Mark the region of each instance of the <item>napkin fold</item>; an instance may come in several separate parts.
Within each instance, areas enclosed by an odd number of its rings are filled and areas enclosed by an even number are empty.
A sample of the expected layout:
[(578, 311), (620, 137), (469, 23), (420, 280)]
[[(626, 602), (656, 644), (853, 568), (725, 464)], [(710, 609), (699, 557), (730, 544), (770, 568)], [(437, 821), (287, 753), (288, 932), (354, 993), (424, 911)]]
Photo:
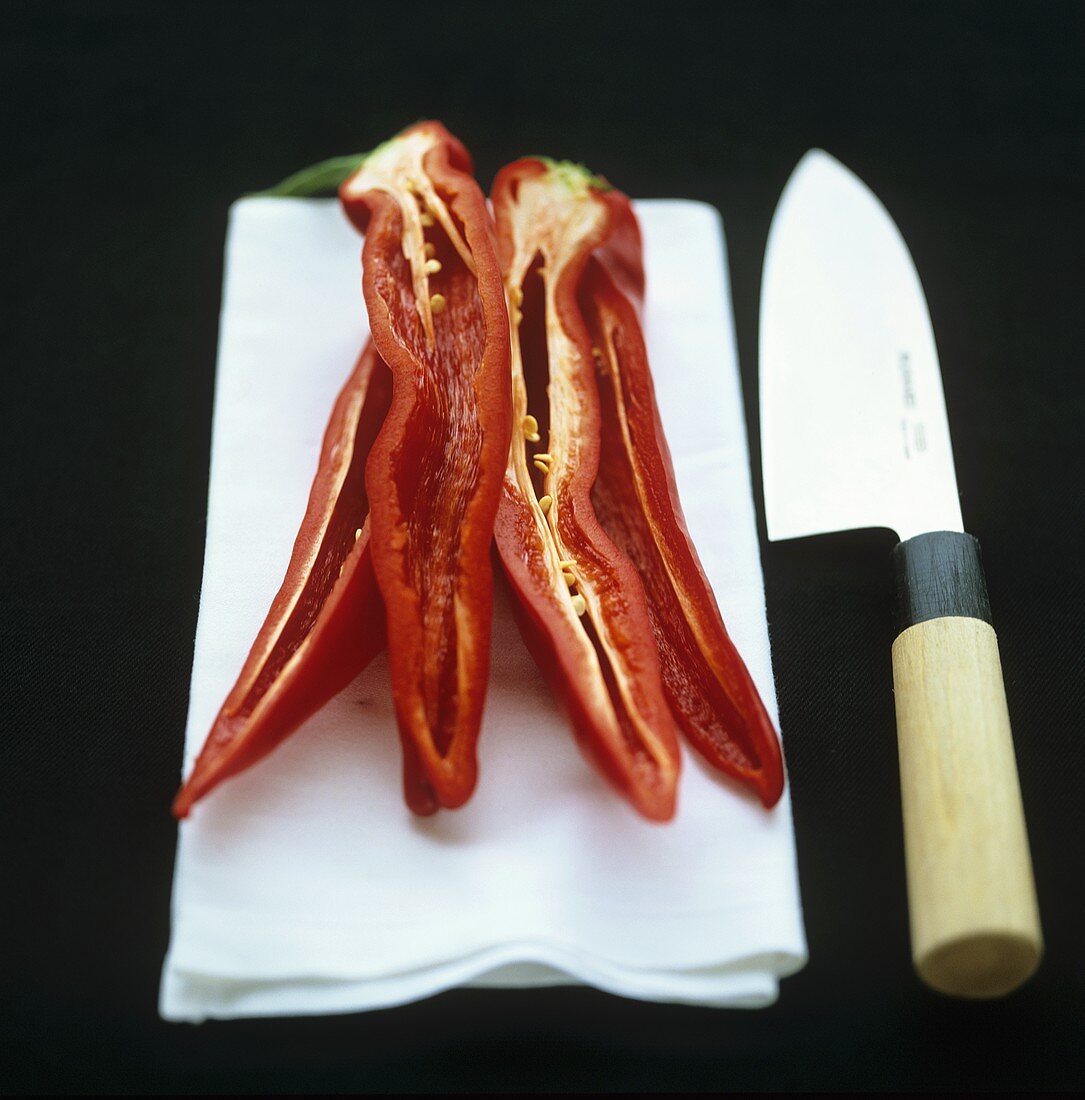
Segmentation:
[[(160, 1013), (169, 1020), (348, 1012), (411, 1002), (457, 985), (516, 986), (586, 983), (629, 998), (752, 1008), (775, 1000), (779, 978), (800, 968), (806, 959), (788, 793), (772, 812), (685, 750), (677, 818), (665, 827), (644, 822), (600, 779), (585, 760), (520, 640), (499, 584), (477, 792), (464, 809), (414, 819), (402, 802), (398, 743), (384, 656), (267, 759), (214, 792), (180, 828), (172, 908), (172, 933), (161, 984)], [(285, 571), (332, 404), (366, 337), (358, 238), (331, 200), (252, 198), (235, 203), (230, 215), (216, 388), (205, 564), (185, 747), (187, 773), (244, 659)], [(645, 238), (648, 293), (645, 318), (650, 358), (687, 524), (732, 636), (775, 718), (774, 690), (721, 224), (715, 209), (692, 201), (650, 201), (635, 204)]]

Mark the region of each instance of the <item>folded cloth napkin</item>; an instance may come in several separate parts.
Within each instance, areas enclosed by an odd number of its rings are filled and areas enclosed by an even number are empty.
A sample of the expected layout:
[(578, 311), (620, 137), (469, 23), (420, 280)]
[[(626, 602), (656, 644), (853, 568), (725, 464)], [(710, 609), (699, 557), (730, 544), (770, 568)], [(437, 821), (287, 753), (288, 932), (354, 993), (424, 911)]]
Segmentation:
[[(586, 983), (629, 998), (721, 1006), (759, 1007), (775, 1000), (779, 979), (806, 961), (788, 794), (772, 812), (685, 751), (677, 818), (663, 827), (641, 820), (582, 757), (518, 634), (499, 584), (477, 791), (465, 808), (423, 820), (412, 817), (402, 801), (398, 742), (383, 656), (264, 762), (214, 792), (181, 827), (174, 882), (172, 938), (164, 968), (159, 1011), (168, 1020), (348, 1012), (411, 1002), (456, 985), (517, 986)], [(229, 225), (213, 431), (206, 554), (185, 750), (187, 771), (239, 669), (282, 578), (313, 474), (327, 415), (367, 335), (360, 286), (360, 241), (332, 201), (252, 198), (234, 204)], [(646, 330), (660, 407), (689, 529), (733, 637), (772, 712), (775, 699), (720, 220), (713, 208), (689, 201), (647, 201), (636, 204), (645, 239), (648, 286)]]

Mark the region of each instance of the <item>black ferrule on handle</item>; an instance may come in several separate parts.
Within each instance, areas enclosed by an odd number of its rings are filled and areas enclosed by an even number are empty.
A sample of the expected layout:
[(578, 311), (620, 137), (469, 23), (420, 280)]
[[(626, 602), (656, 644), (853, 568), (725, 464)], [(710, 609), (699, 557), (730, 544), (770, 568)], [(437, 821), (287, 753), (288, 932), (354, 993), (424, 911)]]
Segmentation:
[(918, 623), (950, 616), (975, 618), (990, 623), (991, 617), (978, 540), (969, 534), (954, 532), (931, 532), (916, 536), (897, 545), (892, 554), (895, 583), (898, 634)]

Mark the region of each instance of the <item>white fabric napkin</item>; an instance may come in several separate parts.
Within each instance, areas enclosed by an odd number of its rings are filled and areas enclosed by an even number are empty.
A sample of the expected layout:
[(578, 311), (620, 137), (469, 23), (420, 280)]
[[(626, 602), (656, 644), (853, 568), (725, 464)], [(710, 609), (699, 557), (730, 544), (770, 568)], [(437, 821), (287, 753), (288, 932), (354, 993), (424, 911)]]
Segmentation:
[[(172, 938), (164, 968), (159, 1011), (168, 1020), (347, 1012), (411, 1002), (459, 984), (518, 986), (583, 982), (628, 998), (722, 1006), (762, 1007), (776, 999), (779, 978), (800, 968), (806, 959), (788, 795), (771, 812), (685, 752), (677, 818), (665, 827), (643, 822), (598, 777), (581, 755), (521, 641), (499, 589), (477, 791), (464, 809), (415, 820), (402, 802), (399, 752), (384, 656), (270, 757), (214, 792), (181, 827), (174, 882)], [(185, 748), (186, 773), (247, 653), (282, 577), (313, 476), (326, 418), (367, 334), (360, 285), (360, 240), (331, 200), (252, 198), (234, 204), (229, 225), (213, 431), (206, 555)], [(774, 714), (774, 691), (721, 224), (713, 208), (686, 200), (638, 202), (649, 281), (646, 328), (656, 387), (688, 525), (734, 640)]]

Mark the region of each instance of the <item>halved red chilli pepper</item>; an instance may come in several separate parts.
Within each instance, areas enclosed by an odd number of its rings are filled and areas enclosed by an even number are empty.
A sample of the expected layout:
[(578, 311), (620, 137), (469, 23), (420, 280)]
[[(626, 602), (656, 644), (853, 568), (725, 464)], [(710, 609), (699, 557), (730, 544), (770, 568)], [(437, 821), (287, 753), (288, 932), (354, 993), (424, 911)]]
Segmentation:
[(369, 456), (365, 475), (371, 509), (373, 564), (386, 609), (392, 688), (405, 761), (405, 791), (409, 806), (420, 814), (464, 804), (477, 780), (476, 747), (488, 674), (492, 602), (491, 541), (511, 429), (508, 319), (492, 223), (465, 147), (437, 122), (415, 125), (370, 153), (338, 190), (346, 214), (365, 235), (362, 282), (373, 342), (394, 376), (391, 408)]
[[(728, 635), (718, 606), (686, 529), (668, 449), (659, 415), (638, 313), (604, 265), (593, 258), (582, 281), (580, 301), (596, 350), (602, 420), (608, 425), (592, 499), (602, 525), (633, 562), (643, 582), (662, 667), (664, 689), (674, 715), (690, 743), (710, 764), (753, 788), (767, 808), (775, 804), (783, 793), (784, 775), (779, 739), (749, 672)], [(610, 201), (628, 203), (624, 196), (613, 194)]]
[[(777, 736), (743, 662), (732, 644), (686, 530), (657, 408), (637, 312), (644, 286), (639, 230), (628, 198), (580, 168), (533, 158), (509, 166), (498, 175), (493, 194), (501, 251), (513, 310), (514, 436), (497, 536), (503, 562), (523, 605), (521, 613), (547, 668), (558, 668), (557, 687), (571, 702), (574, 726), (612, 776), (626, 770), (618, 785), (647, 816), (667, 816), (646, 810), (637, 778), (656, 777), (651, 767), (636, 773), (629, 765), (648, 756), (663, 776), (671, 732), (665, 724), (656, 751), (630, 737), (631, 672), (615, 674), (634, 656), (649, 697), (659, 683), (669, 711), (696, 749), (716, 767), (752, 786), (767, 807), (777, 802), (783, 787), (783, 768)], [(581, 565), (577, 529), (603, 531), (612, 548), (608, 567), (626, 577), (623, 600), (611, 605), (594, 596), (601, 567), (592, 555)], [(569, 637), (566, 601), (581, 615), (586, 637), (599, 649), (599, 666), (616, 716), (625, 704), (624, 741), (616, 741), (596, 672)], [(651, 639), (655, 670), (645, 673), (644, 638)], [(529, 449), (546, 431), (549, 442), (539, 458)], [(636, 729), (652, 728), (645, 709)], [(568, 587), (556, 581), (555, 563)], [(593, 531), (595, 548), (605, 545)]]
[(613, 226), (609, 200), (588, 173), (574, 166), (530, 159), (505, 167), (496, 179), (492, 195), (512, 327), (513, 432), (495, 533), (497, 548), (517, 603), (516, 612), (526, 642), (569, 715), (580, 745), (612, 783), (644, 817), (664, 822), (674, 815), (680, 760), (676, 727), (667, 705), (644, 589), (635, 567), (600, 523), (591, 498), (605, 435), (590, 337), (576, 295), (591, 252), (605, 244)]
[(238, 678), (217, 716), (192, 772), (173, 803), (175, 817), (186, 817), (194, 803), (222, 782), (260, 760), (356, 677), (385, 645), (383, 607), (371, 563), (369, 505), (364, 477), (365, 462), (391, 402), (391, 377), (372, 345), (367, 345), (336, 402), (325, 433), (318, 469), (284, 580)]

